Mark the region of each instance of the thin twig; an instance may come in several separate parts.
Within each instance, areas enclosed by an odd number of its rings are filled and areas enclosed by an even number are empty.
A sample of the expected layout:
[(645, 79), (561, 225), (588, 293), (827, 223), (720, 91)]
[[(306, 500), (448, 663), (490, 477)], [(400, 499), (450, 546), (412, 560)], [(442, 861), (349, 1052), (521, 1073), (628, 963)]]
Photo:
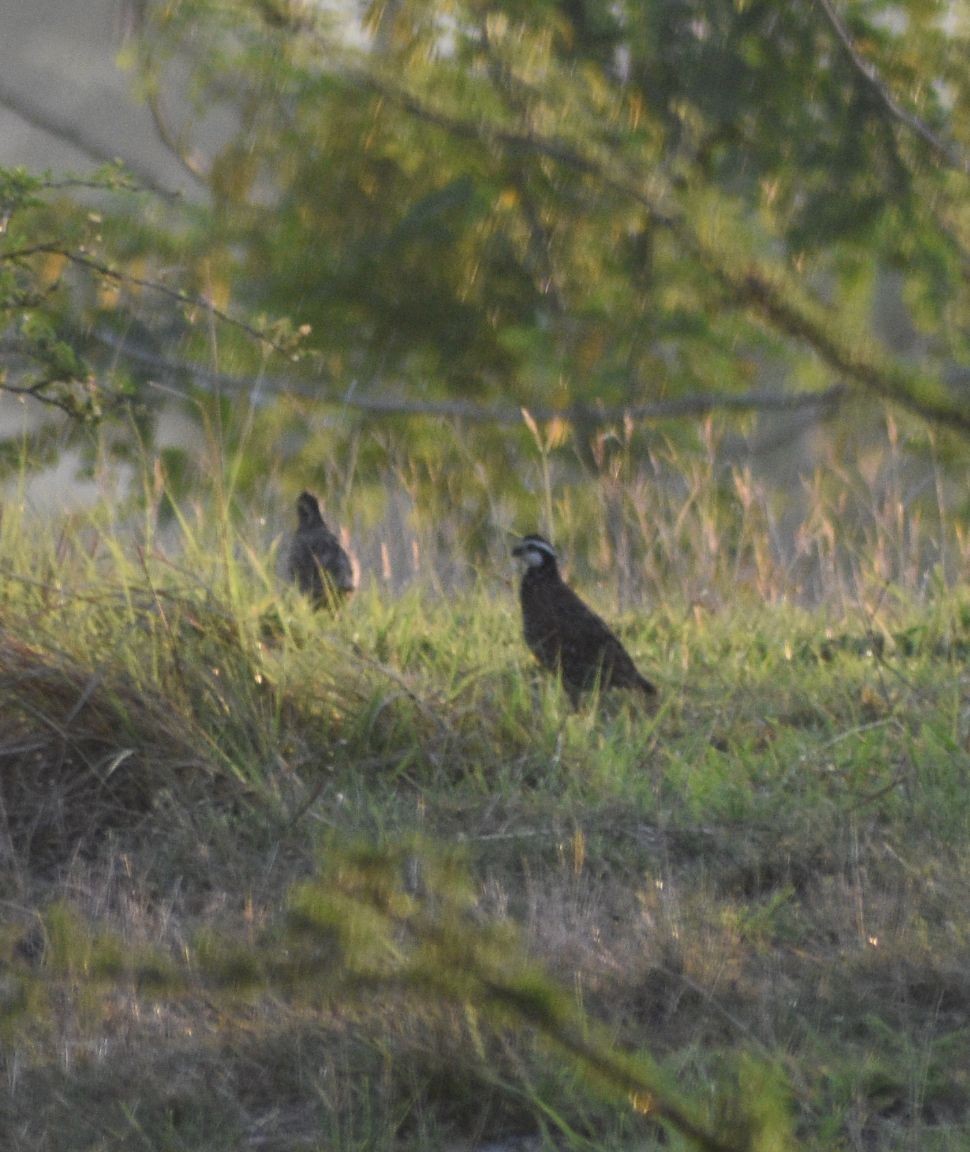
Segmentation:
[(902, 107), (882, 80), (875, 66), (864, 58), (857, 49), (848, 29), (832, 0), (815, 0), (854, 67), (893, 118), (897, 120), (929, 145), (948, 166), (966, 175), (970, 175), (970, 159), (962, 156), (951, 146), (947, 144), (918, 116)]
[[(0, 105), (12, 112), (23, 121), (49, 135), (64, 141), (98, 164), (114, 163), (118, 160), (117, 154), (104, 146), (67, 117), (39, 109), (35, 104), (24, 99), (23, 95), (0, 81)], [(178, 198), (180, 194), (161, 185), (150, 171), (135, 161), (128, 159), (125, 166), (135, 175), (144, 188), (161, 197), (168, 199)]]
[(170, 127), (161, 105), (158, 92), (151, 92), (146, 101), (159, 137), (162, 142), (179, 162), (186, 172), (201, 184), (207, 186), (209, 175), (200, 164), (191, 157)]
[[(530, 414), (540, 422), (561, 419), (595, 425), (613, 424), (627, 418), (648, 421), (704, 415), (714, 412), (796, 411), (806, 409), (835, 409), (849, 393), (846, 384), (837, 384), (822, 391), (788, 392), (757, 390), (734, 394), (698, 393), (647, 403), (609, 406), (576, 404), (565, 408), (529, 406)], [(480, 405), (460, 400), (423, 401), (402, 395), (388, 395), (384, 382), (381, 395), (371, 396), (359, 392), (355, 381), (337, 391), (334, 381), (321, 383), (287, 376), (261, 376), (259, 382), (264, 391), (277, 395), (297, 395), (353, 410), (383, 415), (425, 416), (463, 420), (474, 423), (515, 426), (522, 423), (521, 405)], [(158, 370), (188, 378), (205, 390), (221, 388), (242, 392), (254, 390), (255, 379), (219, 372), (189, 362), (160, 355), (119, 339), (105, 330), (94, 331), (95, 338), (130, 361)], [(167, 386), (163, 389), (179, 396), (183, 394)]]
[(255, 326), (219, 308), (204, 296), (189, 293), (177, 288), (172, 288), (157, 280), (133, 275), (79, 252), (55, 243), (41, 243), (3, 253), (2, 259), (12, 261), (21, 261), (36, 255), (49, 255), (60, 256), (72, 263), (118, 283), (153, 291), (188, 307), (201, 309), (221, 322), (232, 326), (284, 356), (292, 356), (292, 348), (283, 345)]

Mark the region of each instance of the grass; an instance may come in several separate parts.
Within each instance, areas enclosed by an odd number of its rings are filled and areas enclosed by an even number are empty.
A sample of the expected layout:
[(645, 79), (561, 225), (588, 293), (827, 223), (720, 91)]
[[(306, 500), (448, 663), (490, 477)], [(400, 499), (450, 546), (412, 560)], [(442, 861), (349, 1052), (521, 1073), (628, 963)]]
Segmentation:
[[(682, 1145), (685, 1116), (733, 1148), (958, 1149), (970, 1140), (970, 788), (970, 606), (964, 586), (880, 581), (874, 569), (849, 584), (833, 562), (838, 591), (812, 610), (790, 604), (756, 516), (746, 514), (732, 555), (704, 499), (659, 509), (655, 538), (694, 549), (673, 571), (646, 564), (654, 610), (620, 613), (591, 588), (663, 695), (655, 715), (616, 695), (572, 713), (557, 686), (534, 670), (521, 645), (513, 587), (496, 572), (441, 594), (427, 542), (414, 580), (393, 594), (371, 581), (337, 618), (316, 614), (275, 581), (272, 558), (241, 525), (212, 510), (180, 520), (177, 546), (164, 550), (151, 530), (121, 526), (107, 508), (36, 531), (10, 503), (0, 524), (0, 1129), (13, 1152), (85, 1149), (448, 1149), (494, 1145), (635, 1149)], [(632, 551), (618, 599), (637, 597)], [(827, 548), (833, 523), (818, 512), (815, 543)], [(880, 535), (876, 555), (903, 549)]]

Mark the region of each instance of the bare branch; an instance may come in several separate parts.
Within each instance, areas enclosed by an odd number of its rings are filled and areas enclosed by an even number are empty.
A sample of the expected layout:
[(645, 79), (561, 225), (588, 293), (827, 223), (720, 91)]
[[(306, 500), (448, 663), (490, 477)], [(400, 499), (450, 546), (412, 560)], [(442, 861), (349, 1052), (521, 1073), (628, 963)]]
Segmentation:
[[(65, 142), (98, 164), (115, 163), (119, 158), (66, 116), (56, 115), (38, 108), (0, 80), (0, 103), (30, 125)], [(145, 188), (161, 196), (171, 197), (177, 193), (162, 186), (150, 171), (136, 162), (126, 161), (126, 166)]]
[(27, 397), (47, 406), (61, 411), (73, 418), (79, 417), (78, 404), (55, 391), (59, 386), (62, 387), (69, 382), (44, 381), (28, 385), (17, 385), (8, 383), (4, 378), (0, 377), (0, 392), (15, 396)]
[(944, 142), (921, 118), (902, 107), (882, 80), (875, 66), (863, 58), (856, 47), (847, 27), (832, 0), (815, 0), (854, 67), (891, 116), (928, 144), (949, 167), (970, 176), (970, 159), (962, 156), (952, 147)]
[[(357, 393), (355, 381), (348, 389), (338, 389), (334, 381), (312, 383), (297, 377), (261, 375), (258, 379), (217, 372), (189, 362), (162, 356), (100, 330), (94, 337), (127, 360), (175, 376), (189, 379), (208, 392), (222, 388), (244, 394), (297, 395), (350, 410), (383, 415), (423, 416), (463, 420), (472, 423), (515, 426), (521, 424), (521, 408), (518, 404), (484, 406), (458, 400), (418, 401), (403, 394), (403, 384), (396, 395), (388, 393), (386, 382), (377, 396)], [(572, 405), (568, 409), (530, 406), (530, 414), (543, 423), (557, 418), (592, 425), (609, 425), (630, 418), (643, 421), (657, 421), (727, 411), (737, 413), (834, 409), (849, 393), (845, 385), (839, 384), (822, 391), (785, 393), (763, 390), (734, 394), (699, 393), (650, 403), (615, 406)]]
[(148, 95), (147, 102), (159, 138), (181, 165), (195, 180), (207, 186), (208, 176), (201, 164), (191, 156), (171, 128), (161, 106), (159, 93), (153, 91)]

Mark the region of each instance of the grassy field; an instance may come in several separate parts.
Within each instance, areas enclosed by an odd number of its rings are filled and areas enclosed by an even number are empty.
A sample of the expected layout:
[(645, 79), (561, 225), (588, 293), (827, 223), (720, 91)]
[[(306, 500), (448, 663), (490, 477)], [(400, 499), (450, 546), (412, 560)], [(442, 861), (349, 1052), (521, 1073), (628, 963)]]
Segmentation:
[(276, 579), (274, 562), (240, 525), (212, 512), (182, 523), (176, 547), (160, 547), (149, 525), (116, 525), (107, 509), (36, 528), (8, 503), (0, 526), (0, 1145), (11, 1152), (142, 1149), (646, 1149), (663, 1147), (944, 1150), (970, 1147), (970, 598), (964, 585), (885, 583), (873, 569), (811, 611), (788, 603), (779, 577), (757, 568), (758, 533), (749, 529), (753, 576), (684, 555), (680, 571), (708, 572), (704, 588), (661, 578), (625, 606), (615, 589), (577, 580), (662, 690), (655, 713), (616, 693), (573, 713), (557, 685), (537, 672), (521, 643), (512, 568), (499, 565), (443, 595), (426, 550), (407, 587), (392, 593), (373, 578), (337, 618), (313, 613)]

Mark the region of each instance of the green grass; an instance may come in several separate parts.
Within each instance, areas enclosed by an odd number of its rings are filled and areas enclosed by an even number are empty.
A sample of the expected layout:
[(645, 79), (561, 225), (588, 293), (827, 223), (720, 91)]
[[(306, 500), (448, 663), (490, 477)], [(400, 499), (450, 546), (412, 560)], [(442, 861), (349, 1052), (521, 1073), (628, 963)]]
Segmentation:
[(536, 1135), (546, 1147), (641, 1149), (665, 1146), (657, 1118), (681, 1106), (733, 1148), (958, 1149), (970, 1142), (970, 677), (970, 603), (963, 588), (806, 611), (726, 582), (706, 606), (674, 585), (651, 613), (610, 615), (663, 696), (655, 714), (615, 694), (574, 713), (556, 684), (538, 674), (521, 645), (514, 587), (493, 574), (443, 597), (428, 578), (393, 596), (370, 582), (336, 619), (312, 612), (274, 579), (272, 560), (217, 514), (182, 521), (178, 544), (165, 553), (146, 530), (117, 525), (105, 510), (38, 530), (7, 505), (0, 526), (0, 1125), (13, 1152), (85, 1149), (453, 1149)]

